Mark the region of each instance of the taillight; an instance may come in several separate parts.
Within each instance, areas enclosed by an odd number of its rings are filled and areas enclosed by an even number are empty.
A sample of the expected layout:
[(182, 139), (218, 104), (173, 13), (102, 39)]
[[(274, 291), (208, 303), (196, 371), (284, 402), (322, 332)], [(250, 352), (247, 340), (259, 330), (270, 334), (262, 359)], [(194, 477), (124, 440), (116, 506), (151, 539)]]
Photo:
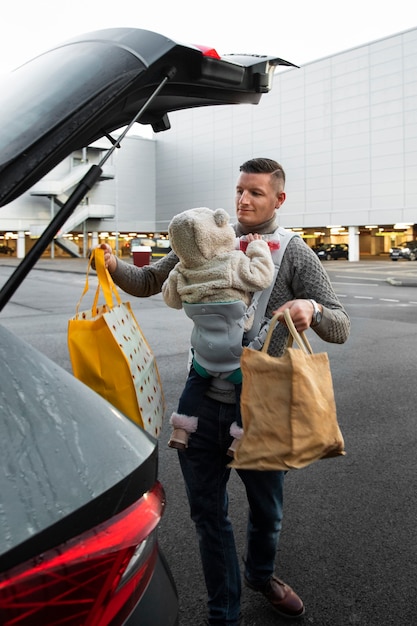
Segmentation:
[(163, 513), (165, 498), (162, 486), (157, 482), (152, 490), (143, 495), (141, 499), (108, 521), (81, 535), (5, 573), (0, 574), (0, 625), (7, 626), (117, 626), (125, 620), (145, 590), (153, 571), (157, 556), (156, 528)]
[(221, 59), (221, 58), (215, 49), (211, 47), (202, 45), (195, 45), (203, 54), (205, 56), (217, 59)]

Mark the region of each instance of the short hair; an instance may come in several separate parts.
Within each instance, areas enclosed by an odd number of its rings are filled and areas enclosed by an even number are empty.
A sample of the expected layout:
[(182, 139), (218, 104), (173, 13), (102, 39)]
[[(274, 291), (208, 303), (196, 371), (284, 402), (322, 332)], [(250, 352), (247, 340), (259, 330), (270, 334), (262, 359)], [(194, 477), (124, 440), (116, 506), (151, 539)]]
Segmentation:
[(286, 180), (285, 172), (282, 166), (276, 161), (272, 159), (266, 158), (254, 158), (245, 162), (240, 166), (239, 171), (246, 173), (268, 173), (284, 185)]

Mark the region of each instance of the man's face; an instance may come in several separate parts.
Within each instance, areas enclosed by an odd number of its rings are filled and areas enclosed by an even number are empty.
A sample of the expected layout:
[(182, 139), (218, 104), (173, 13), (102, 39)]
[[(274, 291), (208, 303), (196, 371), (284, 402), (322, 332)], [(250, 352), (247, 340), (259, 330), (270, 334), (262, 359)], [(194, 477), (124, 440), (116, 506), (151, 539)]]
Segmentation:
[(271, 219), (274, 215), (275, 209), (279, 208), (285, 200), (286, 196), (281, 184), (277, 181), (273, 179), (269, 173), (246, 173), (242, 172), (237, 180), (235, 202), (237, 219), (242, 225), (255, 227)]

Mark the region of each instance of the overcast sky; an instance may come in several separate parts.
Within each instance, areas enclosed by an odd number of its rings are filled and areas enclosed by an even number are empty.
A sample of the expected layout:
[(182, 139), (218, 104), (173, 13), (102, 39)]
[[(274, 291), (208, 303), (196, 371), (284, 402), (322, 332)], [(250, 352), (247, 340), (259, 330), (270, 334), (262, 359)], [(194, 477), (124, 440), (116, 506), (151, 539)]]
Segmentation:
[(243, 0), (239, 3), (234, 0), (154, 0), (150, 2), (126, 0), (69, 0), (65, 2), (54, 0), (8, 0), (3, 7), (0, 25), (0, 74), (11, 70), (32, 57), (75, 35), (108, 27), (133, 27), (156, 31), (182, 43), (210, 45), (220, 53), (250, 53), (274, 55), (300, 65), (388, 36), (417, 27), (417, 4), (408, 0), (399, 0), (389, 3), (382, 3), (378, 0), (351, 0), (345, 3), (334, 0)]

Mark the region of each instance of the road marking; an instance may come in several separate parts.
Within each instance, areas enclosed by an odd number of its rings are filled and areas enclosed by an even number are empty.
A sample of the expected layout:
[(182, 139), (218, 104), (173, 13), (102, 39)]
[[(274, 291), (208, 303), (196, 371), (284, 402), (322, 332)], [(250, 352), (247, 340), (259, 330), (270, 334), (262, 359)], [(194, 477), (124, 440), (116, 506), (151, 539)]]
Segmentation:
[(407, 305), (417, 305), (417, 301), (409, 301), (401, 302), (403, 301), (397, 299), (379, 298), (375, 298), (371, 296), (353, 296), (346, 294), (342, 294), (336, 293), (337, 297), (340, 299), (347, 298), (360, 299), (375, 300), (378, 302), (384, 302)]
[[(372, 281), (386, 282), (387, 279), (385, 278), (374, 278), (376, 277), (371, 278), (367, 278), (362, 275), (358, 275), (357, 277), (350, 277), (358, 280), (367, 281), (373, 280)], [(344, 276), (336, 276), (336, 278), (346, 278), (345, 274)], [(355, 283), (340, 283), (343, 284), (357, 284)]]
[[(364, 284), (352, 282), (346, 282), (332, 281), (333, 285), (337, 284), (338, 285), (348, 286), (363, 287), (369, 288), (370, 287), (378, 287), (381, 285), (377, 284)], [(358, 278), (358, 280), (363, 280), (362, 278)]]

